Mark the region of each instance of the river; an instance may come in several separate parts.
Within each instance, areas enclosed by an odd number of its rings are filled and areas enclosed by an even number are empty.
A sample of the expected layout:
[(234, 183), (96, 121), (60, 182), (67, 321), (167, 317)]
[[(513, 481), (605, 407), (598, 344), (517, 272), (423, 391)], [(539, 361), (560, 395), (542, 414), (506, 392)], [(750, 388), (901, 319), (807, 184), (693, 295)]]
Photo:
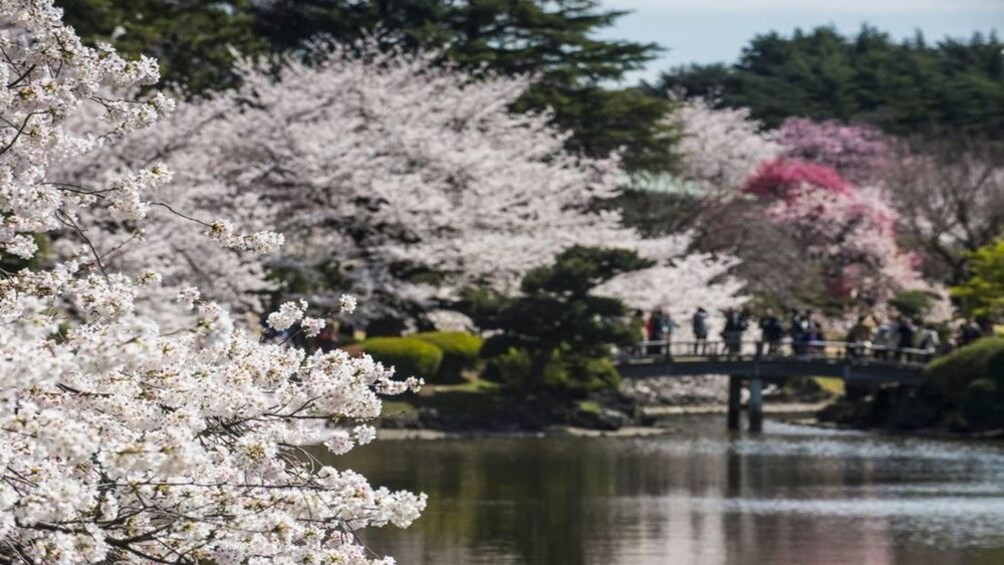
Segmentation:
[(389, 528), (362, 533), (363, 540), (376, 552), (395, 556), (402, 565), (603, 564), (749, 564), (876, 565), (899, 564), (1004, 564), (1004, 447), (996, 443), (895, 438), (863, 433), (822, 430), (769, 421), (761, 437), (724, 432), (723, 416), (674, 419), (671, 435), (642, 438), (510, 438), (380, 441), (329, 462), (362, 471), (373, 483), (427, 492), (431, 500), (423, 517), (409, 530)]

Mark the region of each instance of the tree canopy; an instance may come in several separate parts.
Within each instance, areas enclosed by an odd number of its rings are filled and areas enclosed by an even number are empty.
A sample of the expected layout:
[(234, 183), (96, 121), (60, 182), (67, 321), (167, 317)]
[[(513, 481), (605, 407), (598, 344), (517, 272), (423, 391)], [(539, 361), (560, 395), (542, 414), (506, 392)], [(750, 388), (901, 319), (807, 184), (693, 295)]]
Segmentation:
[(716, 91), (727, 106), (751, 108), (752, 116), (775, 128), (790, 116), (872, 122), (896, 134), (926, 133), (934, 130), (949, 129), (1000, 138), (1004, 129), (1004, 44), (995, 36), (974, 35), (967, 41), (948, 39), (932, 45), (919, 34), (913, 39), (897, 43), (887, 34), (866, 26), (855, 36), (843, 36), (829, 26), (807, 31), (797, 30), (790, 37), (773, 32), (755, 37), (734, 65), (696, 65), (671, 69), (646, 88), (660, 96), (669, 90), (682, 89), (689, 95), (703, 96)]
[(534, 75), (537, 84), (514, 104), (514, 111), (552, 110), (555, 124), (572, 133), (567, 147), (590, 156), (604, 156), (623, 147), (628, 167), (661, 170), (671, 166), (665, 147), (672, 135), (661, 120), (670, 106), (667, 99), (648, 97), (640, 89), (607, 87), (630, 71), (640, 69), (658, 50), (654, 44), (598, 39), (593, 32), (613, 24), (625, 12), (601, 10), (596, 0), (428, 0), (408, 1), (296, 0), (200, 2), (193, 0), (60, 0), (68, 21), (88, 40), (109, 40), (126, 53), (146, 51), (160, 58), (166, 81), (180, 84), (193, 94), (232, 86), (237, 77), (231, 70), (234, 49), (248, 55), (294, 50), (313, 37), (324, 36), (346, 44), (364, 37), (376, 36), (409, 50), (438, 50), (452, 63), (468, 69), (484, 67), (504, 75)]
[(961, 300), (965, 310), (974, 314), (999, 319), (1004, 315), (1004, 237), (972, 253), (971, 261), (972, 279), (952, 289), (953, 296)]
[(521, 283), (522, 296), (510, 297), (480, 289), (467, 291), (463, 307), (480, 327), (498, 332), (485, 343), (482, 354), (490, 358), (503, 357), (517, 351), (525, 352), (530, 363), (529, 372), (518, 380), (520, 388), (529, 391), (548, 384), (548, 366), (557, 359), (560, 367), (554, 367), (554, 372), (566, 373), (576, 381), (587, 381), (595, 377), (592, 371), (575, 370), (587, 365), (586, 360), (597, 361), (605, 359), (612, 345), (629, 345), (637, 339), (637, 331), (628, 315), (628, 309), (618, 299), (592, 295), (593, 288), (622, 274), (652, 266), (652, 262), (645, 260), (632, 251), (574, 246), (557, 255), (553, 264), (536, 268), (527, 273)]

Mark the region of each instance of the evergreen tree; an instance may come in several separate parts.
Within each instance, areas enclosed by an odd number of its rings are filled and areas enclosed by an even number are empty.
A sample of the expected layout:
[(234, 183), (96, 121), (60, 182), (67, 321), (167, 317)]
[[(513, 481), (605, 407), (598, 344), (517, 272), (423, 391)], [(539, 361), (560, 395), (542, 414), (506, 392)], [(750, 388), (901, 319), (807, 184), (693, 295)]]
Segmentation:
[(660, 95), (669, 90), (684, 90), (689, 97), (717, 93), (727, 106), (750, 108), (753, 116), (774, 128), (789, 116), (873, 122), (893, 133), (902, 134), (952, 130), (1000, 138), (1004, 131), (1004, 45), (994, 34), (988, 37), (977, 34), (967, 41), (947, 40), (932, 46), (921, 36), (899, 43), (873, 28), (865, 27), (855, 37), (845, 37), (827, 26), (805, 32), (798, 30), (788, 38), (773, 32), (755, 37), (735, 64), (682, 67), (665, 72), (655, 84), (645, 85), (649, 92)]
[(131, 57), (146, 54), (158, 58), (164, 85), (179, 86), (192, 95), (232, 86), (236, 77), (231, 71), (233, 60), (232, 49), (247, 54), (261, 53), (266, 47), (264, 40), (255, 34), (249, 0), (232, 0), (213, 2), (201, 0), (57, 0), (55, 4), (64, 9), (64, 19), (87, 42), (112, 42), (118, 51)]
[(521, 281), (521, 296), (512, 297), (481, 289), (469, 289), (461, 306), (481, 329), (496, 332), (485, 343), (481, 354), (490, 360), (504, 383), (525, 393), (539, 391), (545, 388), (593, 388), (613, 385), (619, 378), (607, 360), (612, 345), (630, 345), (637, 340), (638, 330), (625, 305), (615, 298), (593, 295), (593, 289), (621, 274), (653, 266), (651, 262), (641, 258), (634, 251), (574, 246), (557, 255), (553, 264), (537, 268), (527, 273)]

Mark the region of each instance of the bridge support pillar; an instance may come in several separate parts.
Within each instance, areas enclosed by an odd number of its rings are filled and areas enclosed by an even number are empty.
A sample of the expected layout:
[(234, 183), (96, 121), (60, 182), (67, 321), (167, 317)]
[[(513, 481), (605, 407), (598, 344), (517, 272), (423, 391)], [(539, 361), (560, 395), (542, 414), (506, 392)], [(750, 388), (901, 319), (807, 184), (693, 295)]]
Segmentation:
[(729, 376), (728, 395), (727, 428), (731, 431), (738, 431), (740, 427), (741, 393), (742, 383), (742, 377), (733, 375)]
[(762, 384), (762, 379), (758, 378), (752, 378), (749, 382), (749, 391), (750, 393), (748, 406), (749, 428), (749, 432), (761, 432), (763, 427), (763, 407)]

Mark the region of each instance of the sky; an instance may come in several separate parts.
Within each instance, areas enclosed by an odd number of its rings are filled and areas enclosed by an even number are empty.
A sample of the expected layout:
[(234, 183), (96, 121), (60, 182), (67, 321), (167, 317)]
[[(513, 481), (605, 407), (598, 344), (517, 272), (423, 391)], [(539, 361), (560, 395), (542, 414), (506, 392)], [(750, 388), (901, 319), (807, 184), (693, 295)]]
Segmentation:
[(656, 78), (661, 70), (687, 63), (734, 62), (750, 39), (757, 34), (775, 30), (788, 36), (796, 27), (808, 28), (831, 24), (844, 33), (854, 33), (867, 23), (900, 39), (914, 36), (919, 29), (929, 41), (946, 37), (969, 38), (975, 30), (988, 33), (994, 30), (1004, 37), (1004, 0), (602, 0), (604, 8), (630, 10), (634, 13), (622, 17), (615, 26), (602, 32), (601, 37), (656, 43), (668, 49), (644, 71), (630, 76), (627, 82)]

